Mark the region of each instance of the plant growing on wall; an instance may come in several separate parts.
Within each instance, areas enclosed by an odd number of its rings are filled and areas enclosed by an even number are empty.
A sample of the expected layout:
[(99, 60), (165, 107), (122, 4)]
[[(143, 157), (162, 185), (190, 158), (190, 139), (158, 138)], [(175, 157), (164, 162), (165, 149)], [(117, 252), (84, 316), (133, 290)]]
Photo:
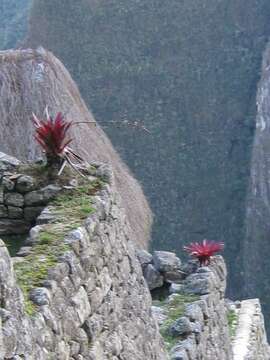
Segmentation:
[(216, 253), (224, 249), (224, 245), (222, 242), (218, 242), (210, 241), (205, 239), (201, 243), (195, 242), (197, 243), (192, 243), (188, 246), (184, 246), (184, 250), (190, 254), (192, 256), (198, 259), (200, 264), (200, 266), (205, 266), (209, 265), (211, 257), (212, 256)]
[(46, 108), (46, 119), (40, 119), (33, 113), (33, 121), (35, 128), (35, 134), (34, 136), (36, 140), (42, 148), (45, 154), (48, 168), (51, 172), (51, 176), (56, 171), (60, 176), (66, 164), (68, 164), (74, 169), (81, 174), (83, 159), (68, 146), (72, 141), (73, 139), (68, 137), (68, 131), (73, 124), (73, 123), (65, 119), (61, 112), (58, 112), (55, 118), (51, 117)]

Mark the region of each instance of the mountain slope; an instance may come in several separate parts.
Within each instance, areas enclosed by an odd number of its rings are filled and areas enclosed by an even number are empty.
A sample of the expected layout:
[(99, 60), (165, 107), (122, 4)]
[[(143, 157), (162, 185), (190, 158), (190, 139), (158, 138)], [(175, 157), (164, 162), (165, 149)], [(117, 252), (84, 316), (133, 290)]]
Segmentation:
[(112, 0), (80, 0), (75, 2), (71, 0), (55, 1), (35, 0), (32, 9), (27, 45), (35, 46), (42, 45), (52, 50), (62, 59), (77, 81), (86, 100), (91, 107), (97, 120), (101, 122), (129, 120), (143, 122), (151, 132), (150, 136), (128, 128), (106, 127), (106, 131), (143, 185), (156, 216), (153, 234), (153, 247), (181, 250), (184, 243), (205, 238), (222, 240), (226, 242), (226, 256), (228, 260), (229, 273), (234, 274), (230, 294), (239, 292), (242, 282), (240, 274), (242, 269), (240, 252), (244, 235), (245, 203), (250, 169), (251, 148), (254, 130), (256, 85), (258, 80), (262, 54), (269, 31), (270, 5), (267, 0), (229, 0), (225, 1), (207, 0), (140, 0), (136, 1)]
[[(50, 53), (42, 49), (36, 51), (28, 50), (6, 51), (0, 52), (0, 90), (1, 94), (0, 111), (0, 151), (13, 155), (20, 159), (27, 159), (31, 160), (40, 157), (40, 148), (35, 141), (33, 135), (32, 112), (43, 117), (46, 105), (52, 114), (62, 111), (68, 119), (78, 122), (94, 122), (93, 117), (85, 105), (74, 82), (61, 62)], [(134, 242), (141, 247), (146, 247), (150, 236), (151, 220), (151, 212), (146, 200), (138, 183), (132, 176), (127, 168), (123, 163), (100, 127), (96, 124), (86, 124), (82, 123), (72, 127), (70, 134), (74, 139), (72, 146), (85, 158), (92, 161), (102, 161), (111, 165), (114, 173), (117, 187), (122, 197), (122, 204), (125, 209), (131, 225), (131, 237)]]

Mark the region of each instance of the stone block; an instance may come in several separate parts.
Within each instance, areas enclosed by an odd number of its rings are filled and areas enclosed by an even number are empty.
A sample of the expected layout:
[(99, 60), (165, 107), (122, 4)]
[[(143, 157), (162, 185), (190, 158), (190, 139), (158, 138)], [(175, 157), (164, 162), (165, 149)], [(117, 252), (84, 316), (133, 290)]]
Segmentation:
[(4, 197), (4, 201), (6, 205), (8, 205), (18, 207), (23, 207), (24, 205), (24, 199), (23, 195), (13, 192), (15, 193), (6, 193)]
[(42, 207), (37, 206), (35, 207), (25, 207), (24, 210), (24, 217), (26, 221), (31, 222), (37, 219), (37, 218), (41, 213), (44, 208)]
[(150, 290), (163, 286), (164, 281), (163, 277), (155, 268), (152, 264), (148, 264), (146, 268), (144, 269), (143, 273), (146, 281)]
[(192, 333), (193, 329), (192, 327), (192, 323), (190, 321), (187, 317), (182, 317), (178, 319), (170, 326), (169, 331), (171, 335), (176, 337), (179, 336), (184, 336)]
[(21, 207), (9, 206), (8, 207), (8, 217), (11, 219), (20, 219), (24, 218), (24, 213), (22, 208)]
[(39, 190), (33, 191), (30, 192), (25, 195), (25, 205), (28, 206), (32, 206), (47, 205), (49, 201), (53, 199), (61, 190), (61, 187), (54, 185), (51, 184)]
[(181, 265), (181, 261), (180, 260), (175, 254), (175, 253), (164, 251), (155, 251), (153, 255), (153, 263), (155, 268), (160, 272), (172, 272), (176, 270), (180, 270)]
[(30, 176), (25, 175), (21, 175), (17, 180), (16, 185), (16, 190), (21, 193), (26, 193), (31, 191), (35, 189), (36, 185), (36, 182), (34, 178)]

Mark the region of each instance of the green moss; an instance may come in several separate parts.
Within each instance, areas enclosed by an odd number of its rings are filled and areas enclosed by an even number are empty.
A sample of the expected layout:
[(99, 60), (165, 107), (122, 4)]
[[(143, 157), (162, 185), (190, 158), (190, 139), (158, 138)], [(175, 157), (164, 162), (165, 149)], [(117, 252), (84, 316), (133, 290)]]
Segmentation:
[(229, 330), (230, 337), (234, 337), (236, 329), (237, 322), (238, 320), (237, 313), (233, 310), (229, 310), (227, 313), (227, 318)]
[(75, 189), (66, 191), (60, 194), (52, 203), (53, 211), (56, 215), (56, 221), (50, 224), (44, 225), (39, 235), (39, 241), (34, 245), (30, 254), (24, 258), (22, 262), (16, 263), (14, 267), (18, 283), (22, 290), (25, 298), (25, 310), (28, 315), (35, 315), (36, 307), (29, 298), (29, 293), (33, 288), (41, 286), (48, 275), (49, 269), (55, 265), (62, 254), (70, 249), (69, 245), (64, 243), (64, 238), (68, 232), (78, 227), (94, 210), (92, 206), (92, 195), (103, 186), (100, 181), (90, 182), (83, 181), (84, 184)]
[(165, 310), (167, 314), (167, 318), (161, 326), (160, 328), (160, 332), (165, 342), (166, 348), (168, 352), (174, 346), (181, 338), (170, 335), (169, 330), (170, 326), (178, 319), (184, 315), (185, 305), (193, 302), (198, 300), (199, 296), (182, 294), (177, 294), (172, 301), (168, 304), (164, 301), (155, 302), (155, 305), (161, 307)]

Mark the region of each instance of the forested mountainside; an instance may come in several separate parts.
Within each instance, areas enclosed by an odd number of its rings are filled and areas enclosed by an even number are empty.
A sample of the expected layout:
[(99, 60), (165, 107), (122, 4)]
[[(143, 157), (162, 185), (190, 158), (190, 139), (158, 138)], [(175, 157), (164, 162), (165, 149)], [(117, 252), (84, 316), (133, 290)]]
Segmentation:
[(106, 1), (80, 0), (75, 2), (71, 0), (55, 1), (35, 0), (32, 9), (27, 45), (35, 46), (42, 45), (51, 50), (62, 59), (77, 81), (82, 92), (98, 121), (102, 122), (126, 120), (143, 122), (150, 131), (151, 135), (126, 127), (110, 126), (106, 129), (114, 144), (142, 183), (155, 214), (155, 223), (153, 231), (153, 247), (181, 250), (184, 243), (205, 238), (224, 240), (226, 244), (226, 256), (230, 271), (240, 276), (230, 281), (229, 294), (238, 295), (241, 291), (242, 257), (241, 252), (244, 235), (245, 204), (250, 170), (251, 148), (254, 133), (256, 106), (256, 88), (260, 73), (262, 55), (270, 29), (270, 2), (265, 0), (228, 0), (224, 1), (208, 0), (142, 0), (134, 1), (112, 0)]
[(1, 0), (0, 3), (0, 49), (7, 49), (13, 47), (19, 43), (25, 36), (27, 30), (28, 18), (31, 0)]

